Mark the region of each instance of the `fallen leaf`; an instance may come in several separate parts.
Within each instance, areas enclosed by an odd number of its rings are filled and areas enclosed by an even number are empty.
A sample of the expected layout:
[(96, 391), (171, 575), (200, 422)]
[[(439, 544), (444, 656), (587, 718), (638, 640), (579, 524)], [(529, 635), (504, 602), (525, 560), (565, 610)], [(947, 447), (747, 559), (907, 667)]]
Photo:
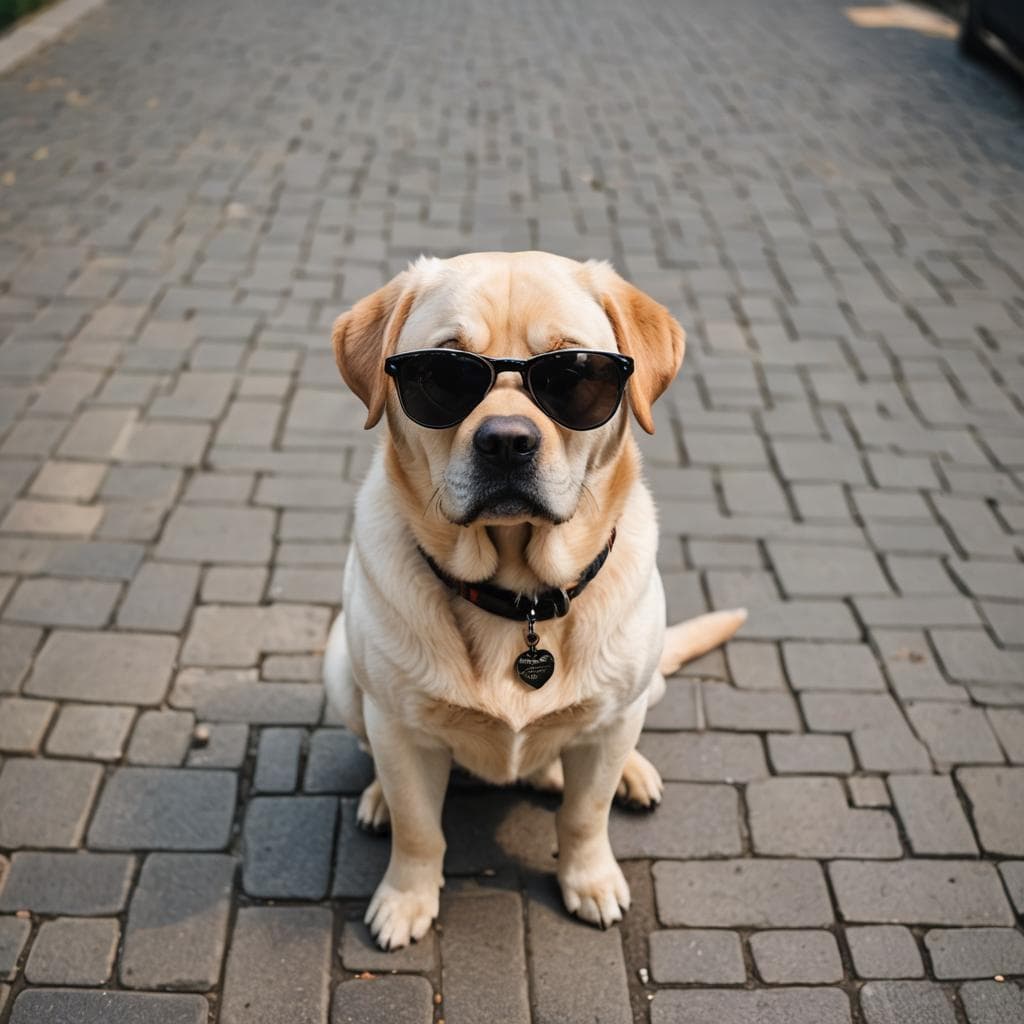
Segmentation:
[(77, 89), (73, 89), (66, 92), (65, 99), (68, 105), (75, 107), (83, 107), (89, 104), (90, 98), (80, 93)]
[(146, 102), (147, 108), (151, 109), (155, 109), (159, 107), (160, 103), (159, 98), (155, 97), (150, 97)]
[(48, 147), (44, 145), (37, 148), (37, 150), (33, 153), (32, 160), (39, 161), (47, 159), (49, 155)]
[(8, 170), (0, 177), (0, 181), (6, 186), (14, 186), (16, 179), (16, 173), (12, 170)]

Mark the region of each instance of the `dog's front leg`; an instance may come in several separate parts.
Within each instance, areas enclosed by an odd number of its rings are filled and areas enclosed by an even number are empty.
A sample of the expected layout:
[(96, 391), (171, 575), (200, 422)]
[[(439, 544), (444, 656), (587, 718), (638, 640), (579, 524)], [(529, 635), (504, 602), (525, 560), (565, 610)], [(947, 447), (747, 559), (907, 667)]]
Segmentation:
[(369, 698), (364, 704), (365, 722), (378, 776), (390, 811), (392, 844), (389, 866), (370, 903), (365, 920), (379, 945), (385, 950), (400, 948), (424, 935), (437, 915), (439, 907), (439, 891), (443, 883), (443, 861), (445, 846), (441, 825), (441, 813), (451, 765), (450, 752), (444, 748), (419, 745), (424, 739), (375, 706)]
[(563, 802), (556, 817), (559, 852), (558, 878), (566, 908), (586, 921), (605, 927), (621, 919), (630, 902), (629, 888), (612, 852), (608, 831), (609, 811), (627, 759), (634, 748), (641, 730), (647, 701), (642, 699), (615, 725), (579, 745), (564, 749), (561, 754), (565, 780)]

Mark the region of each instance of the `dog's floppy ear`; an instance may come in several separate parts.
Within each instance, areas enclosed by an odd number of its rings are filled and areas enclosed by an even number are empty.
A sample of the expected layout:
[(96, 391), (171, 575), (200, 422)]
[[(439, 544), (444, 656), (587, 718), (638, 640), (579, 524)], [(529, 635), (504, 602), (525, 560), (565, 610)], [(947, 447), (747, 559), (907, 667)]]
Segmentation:
[(386, 391), (385, 358), (394, 352), (398, 338), (416, 296), (416, 289), (411, 285), (411, 273), (407, 271), (398, 275), (380, 289), (358, 302), (348, 311), (337, 318), (333, 326), (332, 341), (337, 365), (345, 382), (367, 407), (368, 413), (364, 428), (369, 430), (379, 421), (385, 405)]
[(655, 433), (651, 406), (672, 382), (682, 362), (685, 349), (685, 331), (665, 307), (623, 279), (606, 263), (589, 263), (599, 299), (612, 326), (620, 352), (633, 357), (635, 368), (628, 385), (629, 402), (638, 423), (649, 434)]

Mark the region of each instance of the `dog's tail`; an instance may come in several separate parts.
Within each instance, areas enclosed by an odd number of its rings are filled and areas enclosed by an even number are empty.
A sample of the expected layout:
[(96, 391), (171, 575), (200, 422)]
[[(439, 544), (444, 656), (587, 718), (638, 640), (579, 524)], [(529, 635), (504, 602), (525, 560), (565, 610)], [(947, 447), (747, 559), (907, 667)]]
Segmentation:
[(740, 608), (709, 613), (669, 627), (666, 631), (664, 644), (659, 669), (663, 676), (669, 676), (683, 664), (717, 647), (731, 638), (747, 619), (747, 609)]

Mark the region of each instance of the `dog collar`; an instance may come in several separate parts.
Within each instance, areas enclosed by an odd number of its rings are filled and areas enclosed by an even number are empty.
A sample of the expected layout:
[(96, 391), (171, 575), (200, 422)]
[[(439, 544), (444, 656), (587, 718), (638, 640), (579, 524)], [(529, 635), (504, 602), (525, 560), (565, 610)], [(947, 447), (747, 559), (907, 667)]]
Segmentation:
[(450, 576), (420, 547), (420, 553), (438, 579), (461, 597), (484, 610), (509, 619), (520, 621), (545, 621), (567, 615), (572, 600), (579, 596), (600, 571), (613, 547), (616, 536), (614, 527), (607, 543), (591, 563), (584, 569), (577, 583), (570, 589), (552, 588), (541, 592), (531, 597), (484, 582), (473, 583), (457, 580)]

